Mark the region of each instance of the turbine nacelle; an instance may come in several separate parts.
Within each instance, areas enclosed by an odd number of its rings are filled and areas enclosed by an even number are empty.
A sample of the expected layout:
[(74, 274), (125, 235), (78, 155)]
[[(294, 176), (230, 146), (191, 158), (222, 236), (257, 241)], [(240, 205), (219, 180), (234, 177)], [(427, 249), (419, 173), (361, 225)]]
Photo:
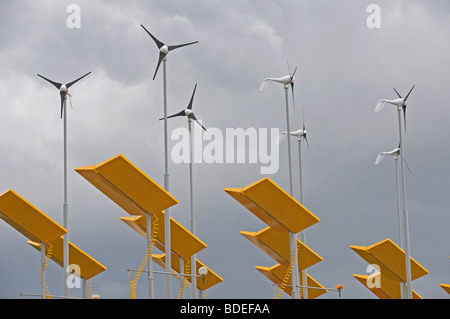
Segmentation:
[(63, 86), (62, 84), (59, 90), (62, 92), (67, 92), (68, 91), (68, 87), (67, 89), (66, 85), (63, 84)]
[(194, 113), (193, 112), (191, 109), (187, 109), (185, 110), (184, 111), (185, 115), (188, 116)]
[(165, 45), (164, 45), (160, 48), (160, 52), (165, 53), (163, 54), (168, 54), (169, 50), (169, 48)]

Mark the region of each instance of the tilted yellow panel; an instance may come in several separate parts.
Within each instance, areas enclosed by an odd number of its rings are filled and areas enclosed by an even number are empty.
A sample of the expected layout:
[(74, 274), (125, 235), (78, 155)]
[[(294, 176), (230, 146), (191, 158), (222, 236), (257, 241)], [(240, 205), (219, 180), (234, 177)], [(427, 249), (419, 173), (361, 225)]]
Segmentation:
[[(254, 266), (259, 271), (275, 284), (280, 286), (284, 280), (287, 270), (287, 268), (279, 264), (270, 267)], [(308, 288), (308, 299), (314, 299), (321, 295), (322, 295), (328, 292), (324, 287), (313, 278), (307, 274), (307, 286), (313, 288)], [(291, 277), (285, 283), (286, 286), (282, 290), (288, 294), (288, 295), (292, 296), (292, 290), (290, 286), (291, 284)], [(277, 290), (281, 287), (277, 286)]]
[(391, 280), (399, 282), (403, 281), (402, 280), (399, 276), (392, 272), (390, 268), (389, 268), (378, 260), (367, 251), (367, 247), (361, 246), (350, 246), (350, 248), (371, 265), (377, 265), (382, 273)]
[[(197, 282), (197, 288), (202, 290), (206, 290), (215, 285), (223, 281), (223, 279), (197, 259), (196, 262), (197, 275), (198, 273), (198, 268), (205, 267), (208, 271), (207, 275), (203, 278), (198, 276), (196, 280)], [(171, 259), (171, 264), (172, 272), (179, 274), (180, 270), (180, 260), (178, 256)], [(153, 254), (152, 257), (155, 262), (165, 269), (165, 254), (157, 255)], [(188, 283), (187, 287), (191, 287), (191, 276), (186, 276)], [(186, 271), (187, 265), (187, 259), (184, 259), (185, 272)], [(175, 276), (179, 279), (181, 276)]]
[(18, 231), (30, 240), (37, 242), (41, 242), (48, 243), (62, 235), (68, 231), (45, 214), (12, 190), (9, 190), (0, 195), (0, 217)]
[[(75, 267), (75, 274), (80, 277), (87, 279), (90, 279), (107, 269), (101, 264), (79, 248), (75, 245), (69, 241), (69, 265), (74, 264), (80, 267), (79, 271)], [(59, 237), (59, 238), (51, 242), (50, 243), (52, 251), (51, 259), (60, 266), (63, 267), (64, 256), (63, 255), (63, 237)], [(41, 244), (32, 241), (28, 241), (28, 243), (39, 251), (41, 251)], [(46, 254), (48, 253), (49, 245), (45, 245)]]
[[(354, 246), (349, 246), (364, 259), (371, 264), (375, 264), (379, 266), (382, 273), (392, 280), (401, 281), (406, 282), (406, 276), (405, 255), (404, 251), (389, 239), (384, 240), (368, 247)], [(411, 280), (414, 280), (428, 274), (428, 271), (419, 264), (411, 257)]]
[[(171, 249), (174, 253), (183, 258), (189, 258), (208, 246), (195, 236), (189, 231), (171, 217)], [(152, 228), (157, 217), (157, 224), (158, 222), (156, 237), (155, 246), (162, 251), (165, 251), (165, 225), (164, 212), (159, 212), (152, 215)], [(145, 238), (147, 238), (146, 216), (131, 216), (129, 217), (121, 217), (122, 222), (123, 221)]]
[[(380, 273), (376, 273), (369, 276), (365, 275), (353, 275), (357, 280), (367, 288), (380, 299), (401, 299), (401, 286), (399, 282), (391, 280), (385, 276)], [(423, 298), (414, 291), (412, 291), (413, 299), (421, 299)], [(369, 283), (371, 284), (369, 289)], [(378, 276), (381, 277), (374, 278)]]
[(450, 293), (450, 285), (448, 284), (440, 284), (440, 287), (445, 290), (449, 295)]
[(286, 232), (288, 231), (296, 233), (320, 221), (317, 217), (281, 188), (275, 184), (270, 178), (265, 178), (244, 188), (227, 188), (224, 190), (269, 226), (278, 231)]
[[(278, 232), (269, 227), (256, 233), (241, 231), (241, 234), (279, 263), (288, 268), (291, 259), (289, 245), (289, 234)], [(297, 239), (298, 254), (297, 258), (298, 262), (298, 266), (300, 270), (306, 269), (323, 260), (323, 258), (321, 257), (302, 242)]]
[(146, 175), (138, 168), (121, 154), (96, 165), (87, 166), (74, 169), (87, 180), (107, 196), (131, 215), (143, 215), (146, 213), (153, 214), (164, 210), (178, 203), (176, 199), (163, 188)]

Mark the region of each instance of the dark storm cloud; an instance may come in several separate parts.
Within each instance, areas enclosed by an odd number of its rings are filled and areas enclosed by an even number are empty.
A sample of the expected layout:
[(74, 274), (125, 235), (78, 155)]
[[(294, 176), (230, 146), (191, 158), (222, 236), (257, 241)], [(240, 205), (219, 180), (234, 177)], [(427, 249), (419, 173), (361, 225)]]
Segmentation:
[[(62, 123), (59, 119), (58, 92), (35, 74), (40, 73), (58, 81), (69, 81), (89, 71), (91, 75), (72, 88), (73, 109), (69, 108), (69, 168), (95, 164), (122, 153), (162, 186), (163, 168), (162, 101), (162, 72), (152, 81), (158, 57), (157, 47), (139, 24), (143, 25), (162, 41), (174, 44), (196, 41), (200, 43), (169, 54), (168, 60), (169, 112), (186, 107), (194, 84), (199, 83), (194, 104), (196, 114), (207, 127), (227, 128), (244, 127), (285, 129), (284, 91), (281, 85), (273, 84), (264, 92), (256, 91), (264, 77), (281, 77), (297, 66), (296, 81), (296, 112), (291, 111), (291, 129), (300, 129), (303, 119), (300, 109), (303, 104), (310, 148), (303, 153), (305, 205), (322, 220), (307, 231), (307, 244), (325, 259), (307, 271), (326, 288), (345, 283), (344, 298), (375, 298), (372, 294), (351, 276), (355, 273), (365, 274), (367, 264), (350, 249), (349, 245), (369, 245), (388, 238), (397, 241), (397, 227), (394, 167), (393, 158), (386, 158), (380, 166), (374, 166), (376, 154), (398, 146), (397, 113), (388, 105), (380, 114), (373, 111), (378, 98), (395, 98), (394, 86), (403, 93), (416, 84), (408, 105), (408, 129), (405, 135), (405, 153), (412, 170), (407, 176), (412, 256), (431, 273), (413, 283), (416, 291), (425, 298), (445, 298), (445, 293), (439, 286), (448, 270), (447, 228), (448, 152), (445, 148), (448, 133), (447, 95), (450, 71), (448, 61), (449, 6), (447, 1), (377, 1), (381, 9), (381, 29), (369, 29), (366, 24), (368, 1), (190, 1), (135, 1), (125, 4), (119, 1), (78, 1), (81, 11), (81, 29), (69, 29), (66, 25), (68, 1), (0, 1), (0, 106), (1, 188), (13, 188), (57, 221), (62, 223)], [(276, 263), (243, 237), (238, 231), (257, 231), (266, 226), (223, 191), (224, 187), (242, 187), (261, 179), (258, 164), (200, 164), (194, 166), (195, 199), (198, 237), (209, 246), (197, 256), (223, 278), (224, 282), (211, 289), (209, 298), (273, 298), (272, 284), (254, 269), (254, 265), (271, 266)], [(136, 267), (145, 253), (145, 241), (120, 221), (118, 217), (128, 215), (72, 170), (69, 191), (71, 241), (109, 268), (94, 280), (94, 290), (104, 298), (129, 298), (127, 269)], [(22, 236), (4, 223), (1, 228), (2, 254), (16, 262), (2, 264), (0, 297), (16, 298), (20, 292), (39, 292), (39, 257)], [(170, 211), (181, 224), (189, 225), (188, 165), (170, 163), (171, 193), (181, 202)], [(280, 171), (270, 177), (282, 187), (288, 189), (286, 147), (284, 142), (280, 147)], [(62, 290), (62, 271), (55, 265), (48, 272), (50, 290), (58, 295)], [(156, 295), (165, 298), (165, 284), (161, 277), (156, 277)], [(187, 126), (184, 117), (171, 120), (169, 129)], [(298, 176), (298, 155), (296, 140), (293, 146), (294, 176)], [(142, 281), (138, 295), (145, 299), (147, 291)], [(298, 178), (294, 177), (294, 194), (298, 196)], [(320, 298), (338, 298), (330, 292)]]

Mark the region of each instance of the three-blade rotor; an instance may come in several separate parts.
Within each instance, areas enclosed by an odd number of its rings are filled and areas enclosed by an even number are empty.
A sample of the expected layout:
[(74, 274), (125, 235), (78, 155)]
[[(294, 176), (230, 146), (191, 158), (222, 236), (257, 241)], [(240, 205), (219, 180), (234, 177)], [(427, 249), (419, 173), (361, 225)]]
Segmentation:
[[(167, 118), (171, 118), (175, 117), (184, 116), (188, 117), (188, 118), (193, 120), (203, 128), (203, 130), (207, 131), (207, 130), (198, 120), (195, 116), (192, 110), (194, 96), (196, 91), (197, 84), (196, 83), (189, 103), (186, 109), (183, 110), (179, 112), (169, 116), (167, 116)], [(164, 118), (160, 118), (159, 120), (164, 120)]]
[(74, 84), (91, 73), (92, 72), (89, 72), (84, 75), (73, 81), (66, 84), (59, 83), (51, 80), (39, 74), (36, 74), (40, 77), (52, 84), (60, 91), (61, 105), (61, 118), (62, 118), (64, 107), (64, 101), (66, 97), (68, 94), (68, 89)]
[(407, 100), (413, 89), (414, 89), (415, 85), (413, 85), (413, 86), (408, 93), (404, 99), (401, 96), (395, 88), (395, 87), (393, 88), (396, 93), (401, 100), (402, 98), (404, 102), (402, 106), (403, 111), (404, 115), (405, 132), (406, 130), (406, 114)]
[(191, 42), (179, 45), (174, 45), (168, 46), (164, 44), (164, 43), (160, 41), (154, 36), (141, 24), (141, 26), (150, 36), (154, 41), (160, 51), (157, 66), (153, 77), (153, 81), (155, 78), (161, 63), (170, 51), (174, 50), (181, 47), (187, 46), (193, 44), (198, 43), (198, 41)]

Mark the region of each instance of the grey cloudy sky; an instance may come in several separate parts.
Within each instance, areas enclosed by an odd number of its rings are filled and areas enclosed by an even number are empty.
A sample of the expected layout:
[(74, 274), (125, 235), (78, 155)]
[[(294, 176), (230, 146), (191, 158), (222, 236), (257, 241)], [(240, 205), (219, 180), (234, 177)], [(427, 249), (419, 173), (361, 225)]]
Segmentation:
[[(162, 71), (152, 80), (158, 56), (156, 46), (140, 24), (169, 45), (199, 40), (198, 44), (175, 51), (168, 57), (168, 113), (178, 112), (188, 104), (194, 84), (198, 83), (193, 110), (206, 127), (225, 128), (285, 128), (284, 92), (280, 85), (273, 84), (264, 92), (257, 92), (262, 78), (283, 76), (288, 73), (286, 60), (292, 69), (297, 66), (295, 89), (297, 111), (290, 114), (292, 130), (300, 129), (303, 119), (299, 107), (303, 104), (310, 150), (303, 153), (304, 203), (321, 221), (306, 230), (308, 245), (324, 259), (307, 271), (326, 288), (344, 283), (343, 298), (376, 298), (373, 294), (353, 278), (352, 274), (366, 274), (367, 263), (350, 249), (350, 245), (367, 246), (388, 238), (398, 243), (394, 162), (388, 157), (378, 167), (373, 164), (378, 153), (396, 148), (398, 144), (397, 112), (389, 104), (379, 113), (373, 112), (377, 99), (396, 98), (393, 85), (403, 94), (416, 84), (408, 104), (404, 152), (412, 172), (407, 174), (407, 196), (410, 226), (411, 256), (431, 273), (413, 282), (413, 289), (424, 298), (448, 298), (438, 284), (450, 284), (449, 236), (449, 152), (447, 146), (450, 133), (448, 99), (450, 68), (450, 3), (445, 0), (423, 1), (268, 1), (193, 0), (156, 1), (76, 1), (81, 10), (81, 28), (68, 29), (66, 8), (74, 1), (14, 1), (0, 0), (0, 192), (13, 189), (62, 225), (63, 179), (63, 123), (59, 117), (59, 96), (55, 88), (38, 77), (38, 73), (59, 82), (68, 82), (92, 70), (90, 75), (71, 88), (73, 110), (68, 107), (70, 240), (109, 269), (94, 278), (94, 292), (105, 298), (129, 298), (127, 268), (137, 268), (145, 252), (146, 241), (119, 220), (128, 214), (71, 169), (96, 164), (120, 153), (163, 186), (164, 161), (162, 113), (163, 100)], [(271, 266), (277, 263), (241, 235), (239, 231), (258, 231), (267, 226), (223, 191), (228, 187), (243, 187), (261, 179), (260, 164), (203, 164), (194, 165), (195, 205), (197, 236), (209, 246), (196, 256), (224, 279), (208, 291), (209, 298), (274, 298), (272, 283), (257, 271), (254, 266)], [(2, 263), (0, 273), (0, 298), (18, 298), (20, 293), (39, 293), (40, 256), (21, 235), (3, 221), (0, 225), (0, 249)], [(189, 228), (189, 165), (170, 163), (171, 194), (180, 201), (171, 211), (171, 216)], [(49, 289), (54, 295), (63, 294), (62, 269), (51, 263), (47, 272)], [(286, 142), (280, 145), (280, 170), (269, 178), (288, 190)], [(377, 3), (381, 9), (381, 29), (367, 28), (367, 5)], [(156, 297), (165, 298), (165, 280), (159, 275), (156, 279)], [(184, 118), (170, 120), (169, 130), (187, 125)], [(148, 297), (144, 279), (138, 287), (138, 298)], [(298, 176), (298, 152), (293, 147), (294, 176)], [(337, 293), (329, 292), (319, 298), (337, 298)], [(298, 196), (298, 178), (294, 178), (294, 195)], [(81, 296), (80, 289), (71, 291), (71, 296)], [(173, 280), (175, 298), (179, 283)]]

